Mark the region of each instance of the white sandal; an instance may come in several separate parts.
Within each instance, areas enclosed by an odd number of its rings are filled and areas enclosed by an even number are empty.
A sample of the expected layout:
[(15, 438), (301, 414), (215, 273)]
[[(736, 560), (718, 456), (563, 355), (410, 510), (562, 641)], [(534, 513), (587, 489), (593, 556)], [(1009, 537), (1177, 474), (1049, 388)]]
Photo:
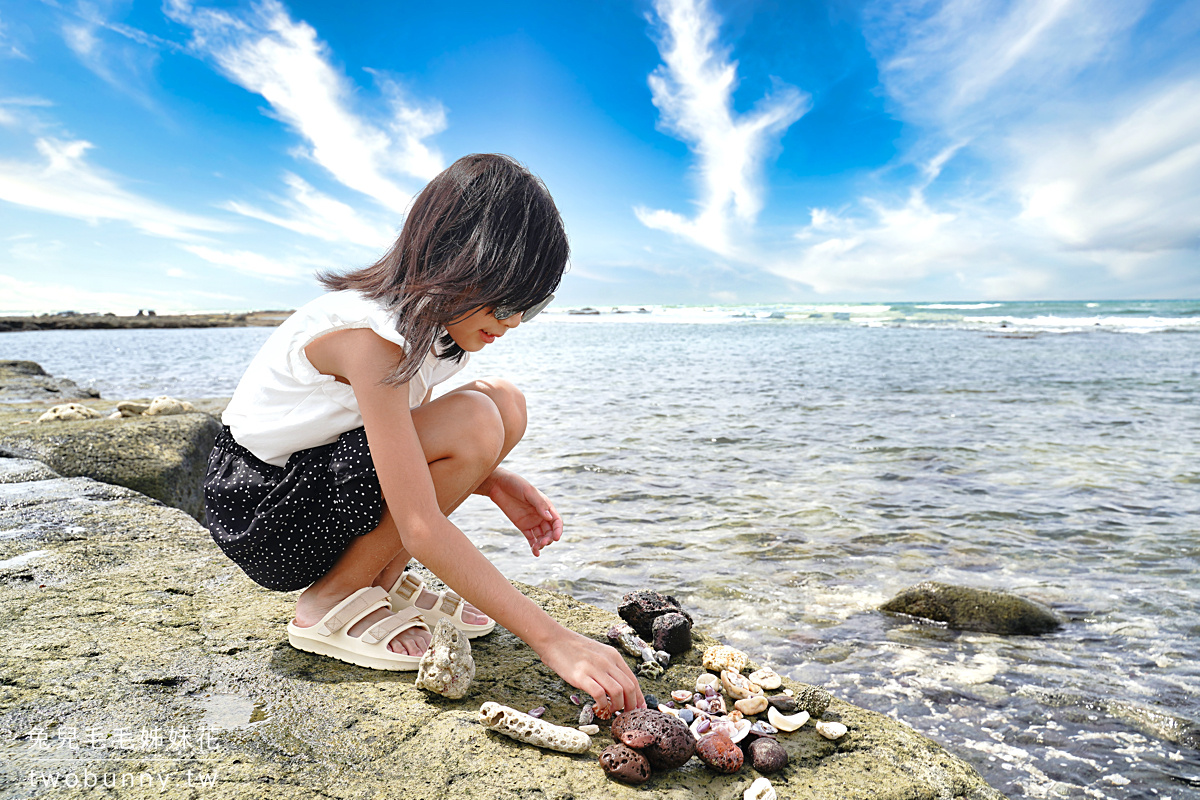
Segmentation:
[(479, 624), (466, 623), (462, 616), (466, 603), (460, 595), (448, 589), (436, 595), (437, 599), (432, 609), (423, 609), (416, 605), (424, 585), (422, 579), (411, 572), (406, 571), (399, 578), (388, 593), (391, 603), (392, 610), (398, 613), (404, 613), (410, 610), (424, 619), (432, 628), (442, 619), (446, 619), (469, 638), (475, 638), (491, 632), (495, 626), (495, 621), (489, 618), (487, 622)]
[(300, 650), (336, 658), (360, 666), (374, 669), (398, 671), (418, 669), (422, 657), (393, 652), (389, 648), (390, 641), (399, 633), (413, 628), (430, 629), (417, 612), (388, 616), (355, 638), (346, 632), (359, 621), (379, 609), (390, 609), (389, 597), (382, 588), (373, 586), (360, 589), (333, 608), (316, 625), (300, 628), (293, 619), (287, 626), (289, 644)]

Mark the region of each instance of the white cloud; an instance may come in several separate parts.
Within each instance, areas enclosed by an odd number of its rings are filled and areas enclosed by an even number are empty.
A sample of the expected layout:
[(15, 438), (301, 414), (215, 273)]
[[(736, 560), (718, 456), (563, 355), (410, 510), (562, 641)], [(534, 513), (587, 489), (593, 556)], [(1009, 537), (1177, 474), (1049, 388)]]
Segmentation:
[(940, 296), (1002, 299), (1077, 295), (1098, 282), (1142, 280), (1161, 292), (1163, 270), (1200, 247), (1200, 78), (1137, 78), (1121, 65), (1132, 58), (1124, 37), (1147, 7), (1145, 2), (1047, 0), (912, 2), (887, 1), (867, 8), (867, 39), (880, 64), (881, 80), (896, 113), (910, 125), (909, 143), (896, 162), (911, 169), (882, 171), (867, 195), (839, 209), (813, 209), (811, 223), (797, 232), (798, 251), (765, 259), (773, 272), (826, 293), (895, 294), (936, 286)]
[(307, 156), (347, 187), (371, 197), (394, 212), (404, 211), (418, 186), (441, 171), (444, 159), (425, 140), (446, 128), (444, 109), (435, 103), (422, 107), (407, 99), (395, 83), (380, 78), (381, 89), (388, 98), (391, 116), (378, 124), (355, 113), (351, 106), (356, 87), (332, 66), (328, 49), (308, 23), (293, 21), (284, 7), (275, 0), (264, 0), (245, 13), (195, 7), (186, 0), (166, 0), (167, 16), (193, 30), (192, 49), (213, 61), (228, 79), (267, 100), (274, 114), (308, 142)]
[(385, 248), (394, 241), (397, 232), (381, 223), (369, 222), (354, 208), (320, 192), (298, 176), (288, 173), (283, 178), (290, 191), (290, 198), (276, 200), (286, 210), (286, 215), (275, 214), (242, 202), (233, 201), (225, 205), (228, 209), (240, 214), (276, 225), (303, 235), (316, 237), (328, 241), (342, 241), (376, 249)]
[(197, 240), (203, 238), (202, 233), (228, 230), (227, 226), (215, 220), (178, 211), (125, 190), (100, 170), (86, 162), (85, 154), (93, 145), (83, 140), (68, 141), (42, 137), (36, 141), (36, 148), (43, 158), (42, 164), (18, 161), (0, 161), (0, 199), (42, 211), (95, 223), (110, 220), (125, 222), (150, 235), (181, 240)]
[(1083, 249), (1142, 252), (1200, 246), (1200, 80), (1190, 80), (1168, 87), (1147, 98), (1138, 98), (1118, 115), (1093, 124), (1018, 133), (1014, 143), (1021, 160), (1018, 183), (1023, 205), (1022, 218), (1040, 223), (1050, 235), (1066, 245)]
[(703, 0), (656, 0), (659, 51), (664, 61), (649, 78), (654, 105), (659, 109), (662, 129), (686, 142), (697, 157), (700, 194), (698, 213), (692, 219), (671, 211), (636, 207), (635, 212), (642, 224), (687, 238), (714, 252), (728, 254), (734, 251), (733, 226), (749, 226), (762, 207), (762, 165), (777, 137), (806, 112), (809, 97), (793, 87), (779, 83), (774, 94), (762, 98), (750, 113), (736, 114), (732, 107), (732, 97), (737, 85), (737, 64), (718, 41), (719, 19)]
[(280, 259), (245, 250), (227, 250), (201, 245), (184, 245), (184, 249), (207, 262), (245, 274), (264, 279), (280, 282), (299, 282), (311, 278), (315, 270), (332, 266), (326, 262), (303, 258)]

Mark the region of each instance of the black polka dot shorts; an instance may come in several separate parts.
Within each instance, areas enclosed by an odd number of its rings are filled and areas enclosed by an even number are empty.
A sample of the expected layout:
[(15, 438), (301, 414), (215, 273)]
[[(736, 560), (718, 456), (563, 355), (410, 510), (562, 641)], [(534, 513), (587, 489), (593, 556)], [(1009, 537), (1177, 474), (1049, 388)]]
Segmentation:
[(329, 571), (354, 538), (378, 527), (383, 508), (382, 494), (363, 428), (347, 431), (336, 442), (293, 453), (284, 467), (267, 464), (235, 441), (226, 426), (218, 435), (210, 457), (204, 487), (207, 524), (215, 543), (257, 583), (275, 591), (293, 591), (306, 587)]

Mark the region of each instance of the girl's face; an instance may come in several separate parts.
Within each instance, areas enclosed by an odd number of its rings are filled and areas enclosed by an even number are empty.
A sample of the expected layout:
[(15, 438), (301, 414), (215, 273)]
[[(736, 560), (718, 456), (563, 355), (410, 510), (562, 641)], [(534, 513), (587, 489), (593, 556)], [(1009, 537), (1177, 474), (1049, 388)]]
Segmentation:
[(519, 325), (523, 315), (519, 313), (498, 321), (493, 315), (493, 308), (481, 306), (473, 311), (470, 315), (447, 325), (446, 329), (455, 343), (468, 352), (476, 352), (505, 334), (509, 330)]

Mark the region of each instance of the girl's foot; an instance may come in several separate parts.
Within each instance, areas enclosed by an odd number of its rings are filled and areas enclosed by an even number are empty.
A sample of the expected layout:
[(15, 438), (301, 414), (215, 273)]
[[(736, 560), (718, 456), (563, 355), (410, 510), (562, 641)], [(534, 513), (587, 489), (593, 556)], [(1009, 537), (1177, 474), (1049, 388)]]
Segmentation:
[(494, 628), (495, 623), (452, 591), (448, 589), (439, 595), (425, 589), (421, 578), (413, 572), (405, 571), (389, 588), (385, 586), (392, 601), (392, 608), (400, 614), (411, 608), (421, 614), (432, 629), (440, 619), (448, 619), (460, 630), (472, 638), (488, 633)]
[[(317, 624), (339, 603), (350, 595), (336, 596), (319, 596), (310, 587), (301, 594), (297, 601), (294, 624), (303, 629)], [(388, 649), (395, 653), (421, 657), (428, 649), (432, 637), (429, 631), (417, 628), (402, 631), (390, 641)], [(357, 637), (374, 625), (387, 617), (396, 615), (386, 609), (381, 608), (360, 620), (347, 631), (350, 636)]]

